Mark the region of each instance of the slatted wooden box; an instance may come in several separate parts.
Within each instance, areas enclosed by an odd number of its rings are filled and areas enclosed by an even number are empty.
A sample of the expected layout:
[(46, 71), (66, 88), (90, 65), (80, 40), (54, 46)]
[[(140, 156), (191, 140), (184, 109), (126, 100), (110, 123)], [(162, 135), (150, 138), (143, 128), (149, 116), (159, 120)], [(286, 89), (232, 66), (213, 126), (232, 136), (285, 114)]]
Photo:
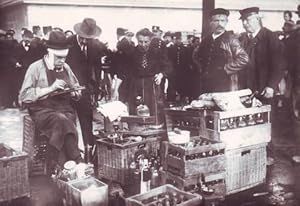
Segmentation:
[(204, 125), (202, 121), (203, 115), (204, 110), (187, 110), (185, 109), (181, 106), (177, 107), (173, 107), (164, 109), (166, 121), (167, 131), (173, 131), (174, 127), (182, 130), (186, 130), (190, 131), (192, 136), (196, 136), (200, 134), (200, 130), (203, 130)]
[(28, 163), (28, 155), (22, 152), (18, 152), (14, 150), (7, 145), (0, 142), (0, 202), (9, 201), (21, 197), (30, 197), (30, 190), (29, 179), (28, 170), (29, 172)]
[(89, 176), (84, 178), (72, 180), (67, 182), (53, 177), (53, 181), (57, 184), (58, 188), (62, 191), (64, 195), (64, 199), (67, 206), (81, 206), (92, 205), (107, 206), (108, 204), (108, 185), (91, 176)]
[(189, 176), (184, 178), (181, 177), (173, 174), (167, 171), (161, 171), (161, 174), (162, 184), (170, 184), (181, 190), (187, 191), (189, 192), (193, 191), (195, 187), (201, 187), (201, 184), (204, 184), (215, 191), (211, 194), (208, 194), (204, 192), (199, 188), (196, 192), (200, 194), (205, 199), (209, 198), (210, 199), (214, 198), (221, 199), (225, 197), (226, 193), (226, 187), (225, 182), (226, 172), (224, 171), (217, 173), (202, 174)]
[[(271, 140), (271, 124), (270, 119), (271, 105), (265, 105), (261, 107), (244, 108), (246, 109), (230, 111), (215, 111), (205, 110), (203, 119), (204, 129), (200, 131), (200, 135), (213, 139), (223, 141), (226, 145), (226, 149), (233, 149), (268, 142)], [(239, 126), (241, 121), (247, 124), (245, 125)], [(227, 125), (227, 129), (225, 129), (224, 125)], [(228, 123), (233, 121), (233, 124)]]
[(197, 145), (193, 147), (187, 147), (170, 143), (165, 140), (162, 145), (163, 159), (163, 164), (164, 170), (168, 171), (172, 173), (181, 177), (189, 177), (187, 176), (223, 171), (225, 170), (225, 154), (224, 156), (225, 148), (225, 144), (218, 141), (212, 140), (202, 137), (196, 137), (190, 138), (195, 141), (200, 141), (206, 144), (202, 145)]
[(253, 187), (265, 182), (266, 178), (266, 164), (267, 158), (266, 149), (267, 143), (263, 143), (247, 147), (229, 150), (225, 150), (226, 160), (226, 188), (227, 194), (233, 194)]
[(150, 191), (143, 194), (140, 194), (132, 196), (126, 199), (127, 206), (146, 206), (157, 205), (158, 200), (156, 199), (162, 199), (166, 196), (164, 195), (169, 195), (169, 197), (172, 197), (172, 194), (175, 192), (178, 200), (181, 197), (179, 196), (183, 197), (183, 201), (177, 204), (179, 206), (196, 206), (201, 205), (202, 199), (201, 195), (189, 193), (178, 189), (172, 185), (168, 184), (165, 185), (161, 186), (151, 190)]
[(126, 185), (131, 183), (131, 179), (132, 175), (129, 168), (130, 164), (135, 159), (133, 159), (136, 154), (141, 153), (151, 154), (156, 156), (160, 155), (159, 151), (161, 142), (161, 136), (153, 136), (151, 137), (143, 138), (143, 140), (139, 142), (131, 142), (124, 144), (120, 144), (108, 142), (103, 139), (98, 139), (96, 143), (97, 145), (98, 165), (97, 172), (98, 178), (103, 178), (121, 183), (122, 185)]
[[(175, 127), (181, 129), (191, 131), (191, 136), (200, 135), (207, 138), (224, 142), (227, 149), (233, 149), (253, 145), (255, 144), (269, 142), (271, 139), (271, 123), (270, 119), (271, 105), (265, 105), (261, 107), (256, 107), (246, 108), (238, 110), (226, 111), (198, 110), (185, 110), (181, 107), (170, 108), (165, 110), (167, 127), (168, 131), (173, 130)], [(240, 124), (240, 122), (244, 122), (245, 124)], [(233, 121), (233, 124), (229, 123)]]

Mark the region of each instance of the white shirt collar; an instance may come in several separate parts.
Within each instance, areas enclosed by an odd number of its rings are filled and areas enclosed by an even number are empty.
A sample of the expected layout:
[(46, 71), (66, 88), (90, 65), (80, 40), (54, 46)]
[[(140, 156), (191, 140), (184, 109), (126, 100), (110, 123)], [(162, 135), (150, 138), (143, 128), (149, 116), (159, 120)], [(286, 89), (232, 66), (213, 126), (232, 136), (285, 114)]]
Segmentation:
[(214, 34), (213, 32), (212, 37), (214, 40), (221, 36), (221, 35), (225, 33), (225, 31), (222, 32), (218, 34)]
[(252, 33), (252, 37), (255, 38), (261, 29), (258, 29), (258, 30)]

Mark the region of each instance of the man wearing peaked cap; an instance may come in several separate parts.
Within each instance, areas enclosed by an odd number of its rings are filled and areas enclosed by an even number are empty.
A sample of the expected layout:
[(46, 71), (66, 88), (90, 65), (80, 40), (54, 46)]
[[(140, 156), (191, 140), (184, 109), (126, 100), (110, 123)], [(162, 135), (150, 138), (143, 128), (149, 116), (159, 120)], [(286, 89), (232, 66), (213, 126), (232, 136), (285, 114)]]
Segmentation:
[(257, 14), (259, 14), (259, 7), (248, 7), (250, 8), (246, 8), (244, 9), (239, 11), (240, 15), (241, 15), (240, 18), (240, 19), (244, 19), (248, 17), (249, 16)]
[(124, 28), (119, 28), (121, 27), (117, 28), (116, 32), (117, 36), (124, 36), (125, 34), (128, 30)]
[(42, 58), (30, 65), (26, 73), (24, 81), (20, 92), (19, 99), (28, 109), (31, 117), (35, 123), (35, 127), (44, 135), (50, 140), (47, 148), (48, 160), (54, 161), (51, 163), (58, 164), (61, 168), (66, 160), (73, 160), (78, 163), (83, 162), (78, 145), (78, 135), (75, 122), (76, 118), (76, 114), (72, 105), (71, 102), (80, 98), (80, 92), (76, 91), (60, 96), (50, 96), (54, 92), (77, 87), (80, 86), (76, 77), (69, 66), (65, 61), (70, 46), (63, 32), (53, 31), (49, 33), (49, 40), (46, 41), (47, 50), (47, 54)]
[(223, 92), (236, 90), (240, 89), (240, 83), (238, 77), (238, 72), (244, 69), (248, 61), (248, 55), (241, 46), (237, 38), (232, 32), (226, 31), (226, 27), (228, 22), (229, 11), (225, 9), (221, 8), (216, 8), (210, 12), (211, 17), (210, 20), (210, 24), (211, 34), (203, 39), (198, 48), (195, 52), (193, 56), (193, 60), (198, 66), (201, 70), (202, 93), (209, 92)]
[(106, 55), (107, 47), (95, 37), (99, 37), (102, 31), (100, 27), (97, 24), (95, 19), (91, 18), (85, 18), (80, 22), (75, 24), (73, 28), (76, 34), (72, 36), (68, 39), (73, 46), (69, 51), (66, 61), (69, 64), (79, 81), (79, 83), (87, 88), (82, 94), (82, 98), (74, 104), (78, 115), (81, 128), (82, 132), (83, 140), (86, 152), (85, 153), (87, 158), (89, 156), (87, 151), (90, 146), (94, 146), (95, 142), (95, 139), (93, 135), (92, 124), (93, 117), (92, 114), (92, 109), (93, 105), (97, 103), (97, 96), (99, 93), (99, 80), (101, 64), (101, 58)]
[(239, 11), (241, 15), (240, 19), (245, 30), (245, 32), (241, 34), (240, 39), (243, 46), (247, 52), (249, 56), (249, 62), (244, 73), (240, 77), (244, 79), (245, 87), (249, 88), (253, 91), (257, 91), (268, 101), (272, 99), (280, 81), (283, 77), (286, 64), (283, 53), (283, 46), (275, 33), (264, 27), (263, 27), (261, 18), (259, 14), (259, 7), (249, 7), (251, 8), (246, 8)]
[(218, 15), (222, 15), (229, 16), (230, 12), (228, 10), (221, 8), (218, 8), (214, 9), (210, 12), (210, 16)]

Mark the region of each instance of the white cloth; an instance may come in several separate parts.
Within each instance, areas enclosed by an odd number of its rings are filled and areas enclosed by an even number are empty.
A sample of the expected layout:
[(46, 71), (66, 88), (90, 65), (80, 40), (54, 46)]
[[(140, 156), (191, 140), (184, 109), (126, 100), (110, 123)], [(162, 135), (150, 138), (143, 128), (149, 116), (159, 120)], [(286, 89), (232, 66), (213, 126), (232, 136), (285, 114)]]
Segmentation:
[(119, 117), (124, 116), (128, 116), (129, 114), (128, 109), (126, 105), (120, 101), (114, 101), (100, 105), (97, 107), (97, 111), (101, 113), (103, 116), (108, 117), (110, 121), (113, 121), (118, 119)]

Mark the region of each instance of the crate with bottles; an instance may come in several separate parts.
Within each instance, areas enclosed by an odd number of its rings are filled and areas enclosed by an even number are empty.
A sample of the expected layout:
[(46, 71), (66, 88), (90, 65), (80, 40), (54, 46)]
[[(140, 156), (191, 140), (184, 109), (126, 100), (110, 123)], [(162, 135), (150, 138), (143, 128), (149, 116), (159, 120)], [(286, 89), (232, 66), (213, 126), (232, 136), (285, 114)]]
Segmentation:
[(202, 201), (202, 197), (200, 195), (187, 192), (178, 189), (172, 185), (168, 184), (161, 186), (153, 189), (145, 193), (140, 194), (129, 197), (126, 200), (127, 205), (130, 206), (173, 206), (177, 205), (184, 206), (196, 206), (201, 205)]
[(165, 141), (162, 144), (162, 153), (163, 166), (164, 170), (172, 173), (181, 177), (186, 177), (192, 175), (204, 174), (209, 173), (223, 171), (225, 170), (225, 154), (224, 156), (225, 148), (225, 144), (221, 142), (213, 140), (198, 136), (190, 138), (189, 142), (182, 144), (176, 144)]
[(271, 105), (264, 105), (260, 107), (255, 107), (245, 108), (237, 110), (231, 111), (217, 111), (205, 110), (203, 113), (203, 129), (199, 130), (201, 135), (207, 137), (211, 139), (220, 140), (226, 144), (226, 149), (232, 149), (244, 147), (266, 142), (269, 142), (271, 139), (271, 123), (270, 119)]
[(203, 198), (205, 205), (209, 205), (209, 203), (215, 202), (219, 202), (225, 199), (226, 193), (226, 189), (225, 180), (226, 172), (224, 171), (216, 173), (212, 173), (193, 175), (184, 178), (173, 174), (167, 171), (161, 171), (161, 176), (162, 184), (170, 184), (181, 190), (188, 192), (200, 194)]
[(128, 185), (126, 184), (131, 183), (134, 176), (133, 163), (135, 163), (136, 168), (139, 164), (140, 159), (148, 161), (149, 171), (151, 168), (151, 166), (159, 166), (160, 162), (160, 153), (161, 135), (146, 136), (148, 137), (138, 136), (134, 136), (126, 134), (118, 133), (113, 133), (111, 134), (107, 134), (107, 136), (101, 138), (96, 141), (97, 149), (97, 155), (98, 161), (97, 174), (99, 178), (103, 178), (109, 180), (115, 181), (123, 185)]

